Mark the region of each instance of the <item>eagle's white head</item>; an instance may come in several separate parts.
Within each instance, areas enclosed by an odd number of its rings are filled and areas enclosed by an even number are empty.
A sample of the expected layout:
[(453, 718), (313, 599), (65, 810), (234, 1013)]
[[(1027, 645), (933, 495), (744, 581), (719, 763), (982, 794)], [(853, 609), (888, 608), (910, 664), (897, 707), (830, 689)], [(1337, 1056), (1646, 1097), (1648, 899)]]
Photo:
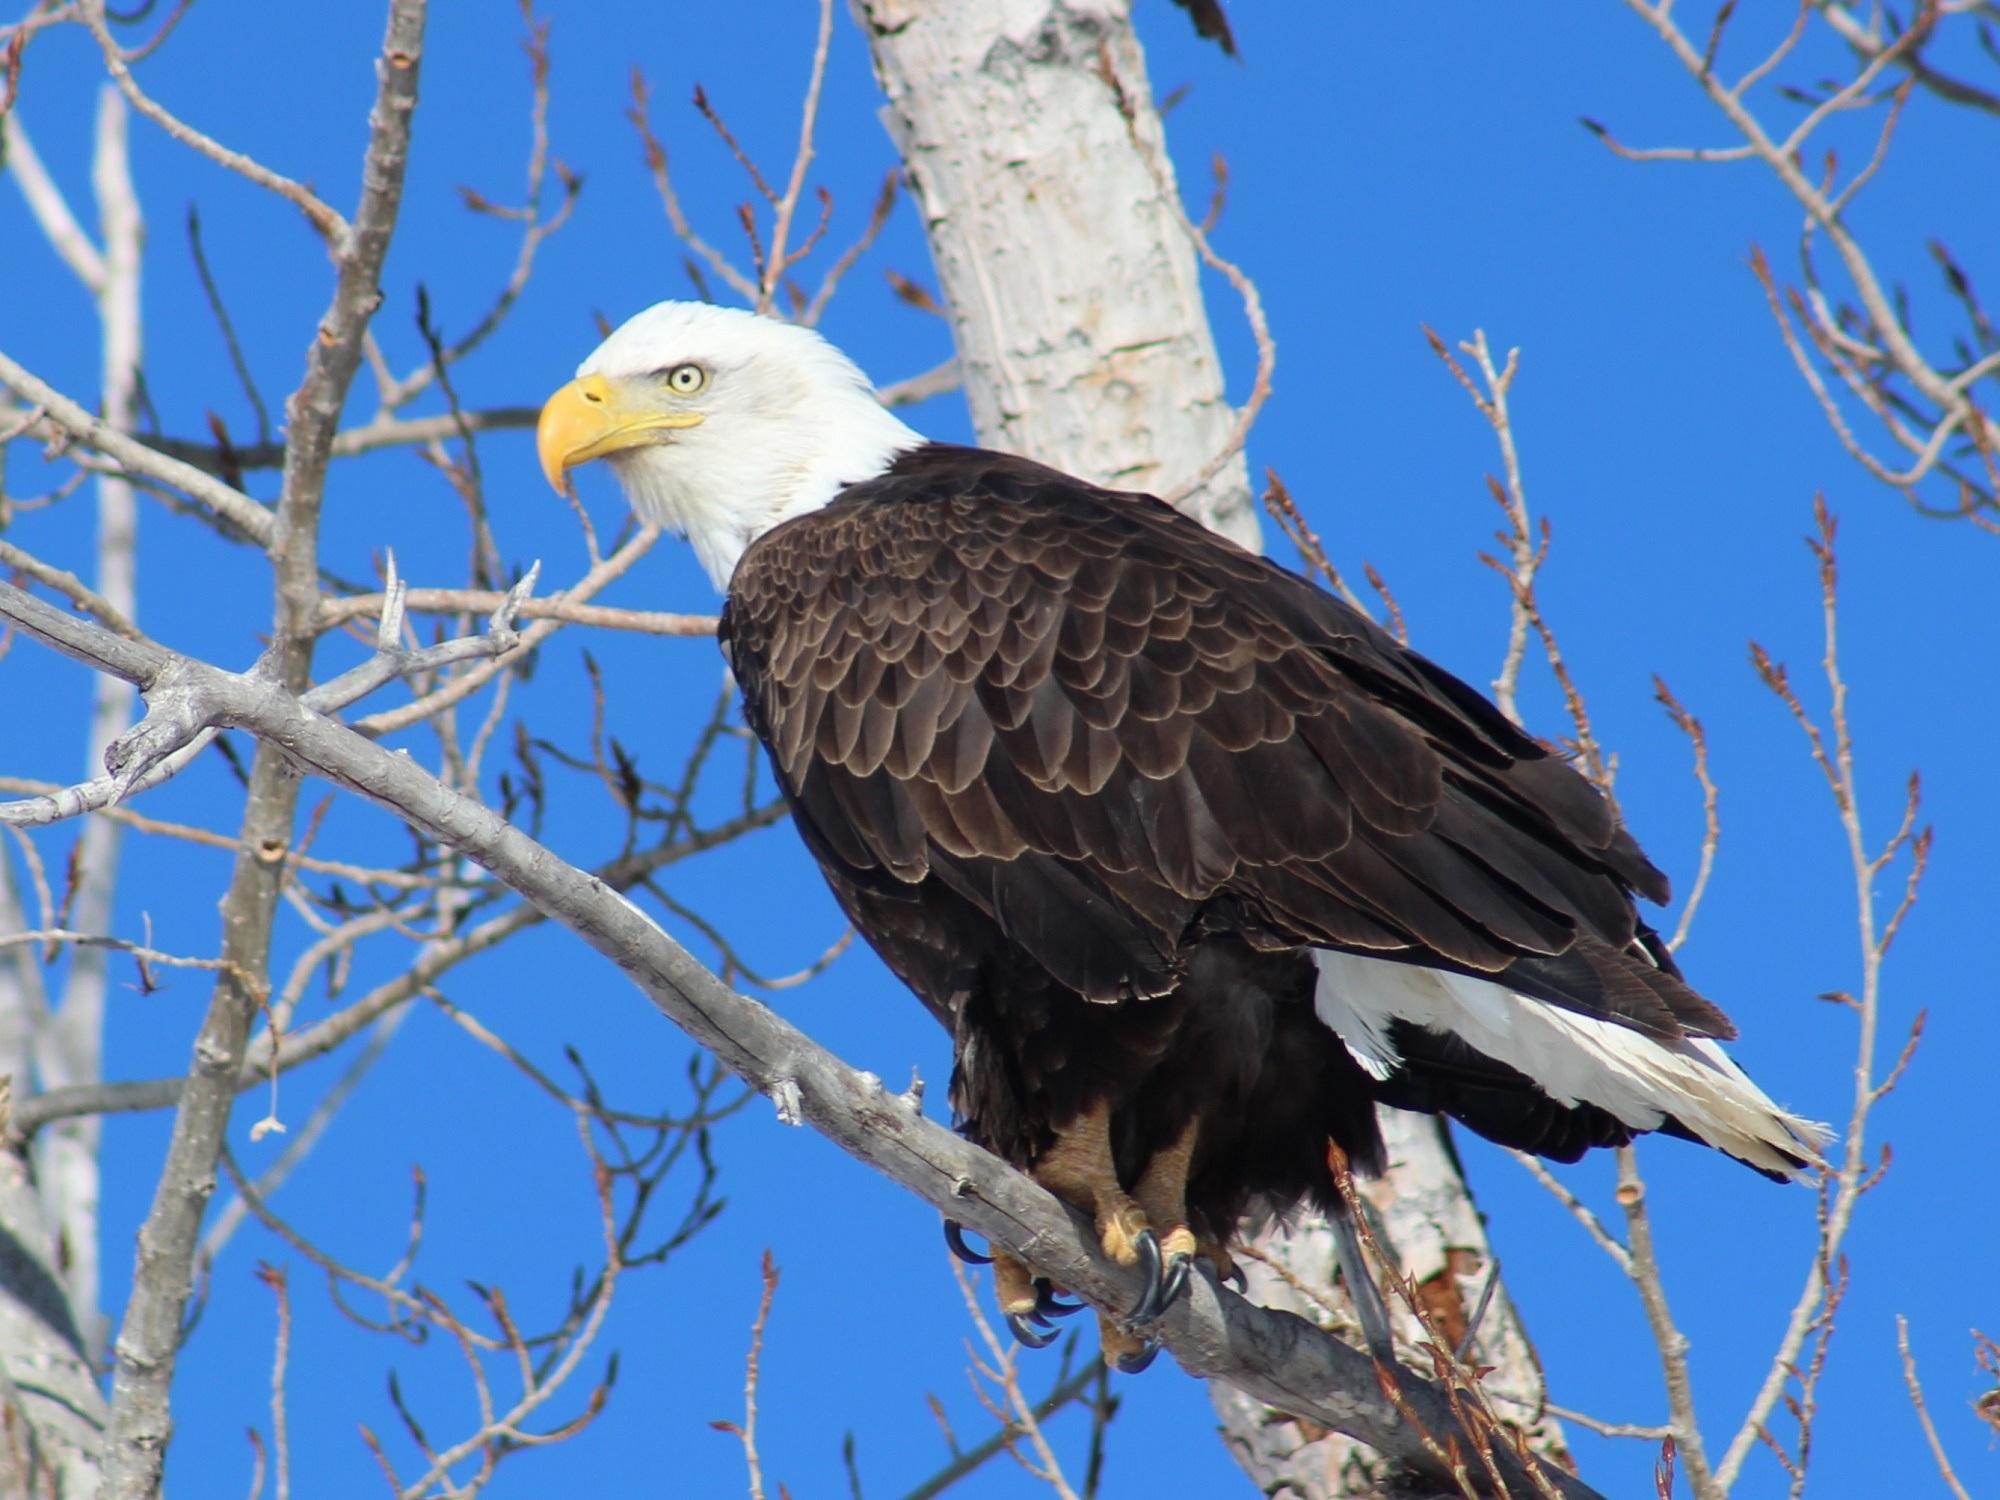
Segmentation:
[(640, 516), (685, 534), (717, 588), (723, 592), (746, 546), (774, 525), (828, 504), (844, 486), (880, 475), (897, 454), (926, 441), (880, 405), (867, 378), (846, 356), (810, 329), (739, 310), (694, 303), (662, 302), (632, 317), (599, 346), (542, 409), (537, 434), (540, 462), (551, 483), (566, 493), (570, 468), (606, 457), (627, 498)]

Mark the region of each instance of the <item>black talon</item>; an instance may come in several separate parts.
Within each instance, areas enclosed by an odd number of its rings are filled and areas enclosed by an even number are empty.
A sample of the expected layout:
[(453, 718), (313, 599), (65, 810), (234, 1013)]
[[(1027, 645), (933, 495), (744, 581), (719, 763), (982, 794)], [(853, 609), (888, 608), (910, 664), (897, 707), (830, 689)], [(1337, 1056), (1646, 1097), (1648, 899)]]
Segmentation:
[(1134, 1242), (1140, 1256), (1142, 1273), (1145, 1278), (1145, 1286), (1138, 1301), (1128, 1316), (1129, 1321), (1136, 1324), (1152, 1322), (1166, 1307), (1161, 1295), (1164, 1289), (1162, 1259), (1157, 1237), (1149, 1227), (1140, 1231), (1135, 1237)]
[(1046, 1331), (1036, 1328), (1028, 1317), (1010, 1312), (1005, 1318), (1016, 1340), (1029, 1349), (1044, 1349), (1058, 1337), (1058, 1330), (1051, 1328)]
[(1170, 1308), (1185, 1288), (1190, 1274), (1191, 1260), (1185, 1256), (1175, 1256), (1166, 1274), (1165, 1282), (1159, 1298), (1159, 1309), (1162, 1314)]
[(1141, 1373), (1151, 1366), (1158, 1354), (1161, 1346), (1153, 1343), (1147, 1343), (1137, 1355), (1120, 1354), (1114, 1361), (1114, 1366), (1122, 1373), (1133, 1375)]
[(1241, 1265), (1232, 1261), (1228, 1275), (1221, 1279), (1233, 1286), (1239, 1294), (1247, 1296), (1248, 1290), (1248, 1278)]
[(952, 1254), (963, 1263), (977, 1266), (990, 1265), (993, 1257), (975, 1252), (965, 1243), (963, 1227), (956, 1221), (945, 1219), (943, 1223), (945, 1240)]
[(1037, 1319), (1045, 1322), (1049, 1318), (1061, 1318), (1071, 1316), (1083, 1310), (1084, 1304), (1080, 1302), (1068, 1303), (1058, 1300), (1052, 1285), (1046, 1282), (1037, 1282), (1038, 1300), (1035, 1312)]

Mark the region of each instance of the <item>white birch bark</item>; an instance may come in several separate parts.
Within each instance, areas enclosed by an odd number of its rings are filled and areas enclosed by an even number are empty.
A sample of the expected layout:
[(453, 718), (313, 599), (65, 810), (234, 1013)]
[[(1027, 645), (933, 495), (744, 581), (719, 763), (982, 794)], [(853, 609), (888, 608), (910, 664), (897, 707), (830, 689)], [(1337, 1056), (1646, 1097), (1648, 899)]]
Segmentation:
[[(889, 104), (885, 114), (925, 221), (956, 341), (965, 391), (981, 441), (1106, 485), (1170, 495), (1198, 477), (1231, 443), (1235, 421), (1202, 305), (1196, 257), (1169, 196), (1178, 192), (1137, 40), (1121, 0), (1067, 4), (1036, 0), (854, 0)], [(1260, 529), (1241, 452), (1181, 504), (1184, 509), (1246, 546), (1257, 547)]]
[[(884, 119), (903, 156), (954, 328), (966, 396), (980, 441), (1103, 483), (1173, 495), (1229, 445), (1236, 415), (1228, 405), (1184, 220), (1165, 195), (1177, 190), (1126, 0), (852, 0), (888, 101)], [(1438, 1122), (1383, 1110), (1392, 1163), (1383, 1180), (1366, 1186), (1385, 1240), (1440, 1310), (1462, 1317), (1475, 1306), (1490, 1269), (1490, 1247)], [(1368, 1449), (1275, 1412), (1219, 1381), (1211, 1386), (1231, 1449), (1263, 1493), (1317, 1497), (1385, 1494), (1394, 1479)], [(1511, 1303), (1499, 1289), (1479, 1326), (1479, 1362), (1498, 1366), (1491, 1387), (1520, 1398), (1515, 1408), (1538, 1451), (1560, 1452), (1561, 1434), (1541, 1412), (1542, 1374)], [(1309, 1214), (1260, 1234), (1255, 1248), (1339, 1307), (1333, 1236)], [(1246, 546), (1260, 545), (1246, 462), (1240, 451), (1181, 507)], [(1329, 1324), (1340, 1322), (1263, 1265), (1249, 1264), (1253, 1297)], [(1404, 1337), (1420, 1336), (1406, 1314)]]
[[(98, 1457), (108, 1412), (54, 1256), (54, 1238), (26, 1154), (0, 1131), (0, 1423), (12, 1441), (0, 1441), (0, 1500), (50, 1496), (87, 1497), (96, 1493), (100, 1474)], [(0, 948), (0, 1069), (5, 1069), (9, 1087), (27, 1087), (35, 1039), (48, 1015), (37, 950), (31, 946)], [(0, 935), (31, 928), (12, 877), (11, 850), (0, 850)]]
[[(62, 1120), (40, 1132), (31, 1149), (0, 1139), (0, 1405), (8, 1440), (0, 1445), (0, 1497), (95, 1494), (100, 1480), (99, 1456), (108, 1413), (93, 1367), (103, 1348), (107, 1324), (99, 1308), (99, 1120), (88, 1116)], [(142, 339), (140, 285), (143, 221), (130, 174), (127, 103), (108, 84), (99, 95), (92, 174), (101, 242), (94, 243), (38, 157), (15, 111), (4, 122), (7, 167), (49, 243), (94, 299), (100, 320), (101, 408), (107, 422), (129, 432), (136, 424)], [(99, 1082), (108, 954), (100, 948), (73, 948), (60, 1008), (51, 1011), (36, 948), (19, 946), (0, 951), (0, 1065), (14, 1093)], [(136, 618), (136, 496), (129, 482), (105, 475), (97, 480), (98, 522), (95, 588), (127, 618)], [(111, 932), (121, 842), (118, 824), (99, 817), (83, 827), (69, 923), (79, 931)], [(105, 749), (130, 726), (135, 695), (129, 682), (104, 674), (96, 679), (84, 761), (86, 777), (101, 770)], [(0, 860), (0, 932), (25, 930), (29, 924), (6, 852)]]
[[(108, 424), (129, 432), (136, 424), (142, 341), (140, 282), (144, 226), (129, 168), (127, 105), (122, 95), (108, 83), (100, 92), (92, 176), (99, 217), (102, 277), (94, 290), (101, 329), (101, 411)], [(71, 1306), (93, 1358), (102, 1354), (107, 1324), (99, 1306), (99, 1117), (87, 1115), (59, 1121), (38, 1134), (35, 1169)], [(74, 948), (60, 1006), (39, 1034), (35, 1058), (42, 1088), (99, 1083), (109, 954), (104, 948)], [(136, 620), (137, 506), (133, 487), (123, 479), (101, 475), (98, 480), (97, 592), (129, 619)], [(95, 816), (84, 825), (72, 919), (79, 932), (111, 933), (122, 834), (118, 822)], [(99, 774), (106, 748), (131, 725), (134, 694), (130, 684), (100, 673), (95, 682), (85, 775)]]

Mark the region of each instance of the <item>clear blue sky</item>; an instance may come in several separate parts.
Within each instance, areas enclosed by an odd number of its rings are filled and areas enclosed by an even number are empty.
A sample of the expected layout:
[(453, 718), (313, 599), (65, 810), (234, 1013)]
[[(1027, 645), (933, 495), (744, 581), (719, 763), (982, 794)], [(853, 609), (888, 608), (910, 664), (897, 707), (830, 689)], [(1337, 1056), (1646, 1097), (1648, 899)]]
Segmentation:
[[(1524, 350), (1515, 408), (1532, 504), (1556, 526), (1543, 597), (1620, 770), (1626, 816), (1659, 863), (1687, 885), (1701, 834), (1686, 746), (1650, 699), (1655, 671), (1707, 722), (1723, 797), (1722, 859), (1684, 962), (1744, 1028), (1738, 1054), (1774, 1095), (1813, 1117), (1845, 1117), (1851, 1019), (1813, 997), (1857, 983), (1850, 872), (1831, 807), (1794, 726), (1746, 665), (1752, 637), (1790, 663), (1816, 709), (1819, 617), (1805, 532), (1816, 490), (1842, 515), (1846, 647), (1869, 822), (1884, 835), (1915, 767), (1939, 832), (1932, 878), (1888, 973), (1887, 1034), (1929, 1007), (1925, 1049), (1878, 1119), (1897, 1157), (1851, 1240), (1854, 1279), (1823, 1391), (1814, 1489), (1830, 1498), (1928, 1492), (1935, 1482), (1895, 1364), (1894, 1315), (1908, 1314), (1941, 1430), (1975, 1491), (2000, 1477), (1976, 1420), (1967, 1326), (2000, 1327), (1987, 1268), (2000, 1225), (1989, 1162), (1997, 1022), (1986, 954), (1997, 875), (1992, 538), (1915, 517), (1845, 458), (1791, 367), (1744, 261), (1753, 240), (1789, 265), (1796, 212), (1761, 169), (1621, 163), (1576, 124), (1586, 114), (1639, 141), (1724, 143), (1721, 125), (1650, 33), (1621, 5), (1236, 5), (1242, 64), (1223, 59), (1163, 0), (1138, 0), (1156, 90), (1193, 84), (1169, 125), (1190, 198), (1205, 198), (1210, 153), (1228, 156), (1233, 190), (1216, 241), (1259, 280), (1280, 348), (1277, 392), (1251, 439), (1252, 467), (1275, 466), (1350, 574), (1370, 559), (1396, 589), (1418, 646), (1475, 683), (1491, 679), (1504, 641), (1506, 596), (1475, 552), (1491, 544), (1490, 435), (1423, 341), (1420, 324)], [(786, 1268), (767, 1343), (762, 1424), (767, 1471), (800, 1500), (845, 1494), (838, 1446), (853, 1431), (869, 1496), (898, 1496), (945, 1457), (923, 1397), (938, 1392), (966, 1437), (988, 1430), (963, 1381), (965, 1327), (931, 1213), (758, 1101), (717, 1134), (727, 1211), (671, 1265), (628, 1284), (603, 1345), (623, 1351), (612, 1409), (584, 1439), (507, 1463), (492, 1493), (740, 1494), (740, 1453), (709, 1421), (735, 1417), (763, 1247)], [(646, 68), (687, 201), (710, 236), (729, 245), (744, 183), (684, 100), (698, 80), (762, 161), (788, 153), (813, 25), (805, 0), (553, 6), (553, 148), (588, 184), (509, 325), (459, 377), (469, 403), (537, 403), (594, 343), (593, 313), (616, 319), (688, 286), (623, 113), (630, 67)], [(411, 1165), (433, 1185), (423, 1279), (449, 1292), (475, 1278), (546, 1314), (595, 1232), (566, 1118), (435, 1015), (421, 1011), (281, 1199), (300, 1224), (361, 1265), (382, 1269), (399, 1253)], [(233, 1493), (248, 1480), (247, 1425), (267, 1426), (270, 1300), (250, 1275), (259, 1257), (294, 1266), (292, 1407), (296, 1494), (361, 1493), (380, 1482), (354, 1428), (393, 1429), (382, 1377), (391, 1364), (440, 1435), (469, 1415), (455, 1353), (400, 1346), (342, 1324), (302, 1261), (250, 1230), (231, 1244), (182, 1365), (170, 1482), (179, 1494)], [(168, 431), (197, 436), (213, 408), (241, 435), (251, 426), (194, 279), (182, 223), (191, 203), (266, 395), (293, 384), (330, 278), (301, 221), (138, 123), (134, 154), (149, 225), (147, 382)], [(455, 185), (511, 199), (526, 150), (526, 73), (509, 7), (440, 7), (432, 23), (407, 203), (378, 327), (400, 366), (421, 357), (410, 314), (422, 281), (448, 331), (466, 328), (507, 274), (512, 236), (459, 206)], [(352, 202), (381, 19), (373, 6), (204, 0), (142, 78), (172, 108), (345, 205)], [(1695, 1148), (1669, 1141), (1646, 1148), (1663, 1254), (1711, 1432), (1726, 1436), (1758, 1380), (1807, 1264), (1813, 1202)], [(1658, 1372), (1631, 1291), (1514, 1165), (1461, 1134), (1470, 1175), (1559, 1401), (1616, 1421), (1661, 1420)], [(563, 935), (543, 932), (451, 977), (447, 993), (551, 1069), (575, 1043), (624, 1104), (670, 1102), (689, 1048), (623, 981)], [(1948, 323), (1923, 242), (1939, 235), (1974, 273), (2000, 266), (1996, 157), (1979, 121), (1919, 107), (1857, 218), (1934, 338)], [(677, 765), (721, 678), (712, 644), (564, 634), (519, 699), (535, 732), (576, 744), (587, 712), (581, 650), (605, 665), (614, 731), (659, 773)], [(780, 827), (668, 879), (768, 973), (810, 961), (841, 923), (791, 832)], [(242, 665), (270, 617), (259, 567), (193, 525), (148, 507), (140, 618), (167, 643)], [(465, 554), (462, 511), (434, 472), (406, 453), (341, 470), (329, 509), (328, 564), (355, 577), (388, 545), (416, 583), (456, 580)], [(1105, 1495), (1248, 1493), (1214, 1436), (1205, 1389), (1164, 1362), (1121, 1388)], [(941, 1111), (945, 1040), (867, 953), (774, 1003), (851, 1061), (898, 1082), (919, 1066)], [(0, 345), (72, 391), (94, 389), (92, 317), (9, 189), (0, 189)], [(906, 203), (824, 325), (882, 382), (925, 370), (949, 352), (944, 326), (889, 296), (883, 268), (930, 280), (920, 228)], [(0, 663), (0, 769), (67, 780), (79, 773), (82, 675), (18, 644)], [(860, 38), (840, 19), (819, 160), (848, 236), (892, 161)], [(503, 552), (558, 582), (581, 570), (576, 532), (517, 433), (481, 445)], [(150, 917), (162, 947), (211, 949), (223, 856), (134, 843), (121, 901), (121, 932)], [(53, 33), (31, 48), (20, 110), (57, 175), (81, 199), (96, 65), (81, 33)], [(166, 1136), (161, 1116), (106, 1124), (105, 1286), (115, 1312)], [(114, 996), (107, 1076), (181, 1072), (206, 986), (184, 977), (159, 994)], [(709, 610), (709, 587), (680, 547), (661, 547), (611, 598), (632, 607)], [(1572, 1434), (1587, 1475), (1610, 1494), (1650, 1493), (1651, 1451)], [(17, 524), (22, 545), (82, 568), (89, 516), (79, 502)], [(191, 820), (229, 816), (226, 778), (210, 766), (150, 799), (149, 812)], [(616, 830), (575, 786), (550, 839), (579, 862), (603, 857)], [(1211, 305), (1236, 392), (1255, 362), (1226, 287)], [(379, 818), (359, 813), (330, 827), (329, 848), (401, 850)], [(944, 397), (914, 417), (936, 437), (969, 436), (962, 405)], [(1004, 1460), (960, 1493), (1021, 1495), (1035, 1486)], [(286, 1080), (284, 1114), (302, 1120), (333, 1068)], [(1560, 705), (1538, 677), (1527, 701), (1535, 728), (1561, 733)], [(246, 1140), (263, 1098), (240, 1110), (234, 1146), (252, 1164), (280, 1147)], [(1565, 1174), (1609, 1213), (1607, 1162)], [(1758, 1458), (1740, 1494), (1782, 1494), (1777, 1468)], [(583, 485), (602, 522), (618, 514), (607, 475)], [(35, 489), (32, 458), (17, 451), (9, 487)], [(1081, 1420), (1056, 1424), (1073, 1457)]]

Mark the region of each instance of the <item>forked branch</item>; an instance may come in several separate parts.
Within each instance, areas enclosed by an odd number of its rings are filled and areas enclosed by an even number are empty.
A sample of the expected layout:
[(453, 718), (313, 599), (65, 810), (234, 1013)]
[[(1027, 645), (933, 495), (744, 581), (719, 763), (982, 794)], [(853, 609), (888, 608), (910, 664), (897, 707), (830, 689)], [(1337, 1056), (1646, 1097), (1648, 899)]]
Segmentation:
[[(1106, 1260), (1085, 1227), (1032, 1181), (933, 1122), (871, 1075), (857, 1073), (765, 1007), (731, 991), (632, 905), (588, 875), (564, 863), (491, 810), (446, 788), (416, 764), (309, 710), (278, 683), (205, 666), (146, 642), (130, 642), (0, 583), (0, 618), (58, 650), (151, 689), (171, 678), (195, 716), (279, 743), (298, 767), (364, 797), (482, 865), (615, 962), (670, 1018), (776, 1104), (782, 1119), (809, 1121), (836, 1143), (1098, 1307), (1123, 1309), (1138, 1295), (1138, 1275)], [(1226, 1379), (1266, 1403), (1348, 1433), (1425, 1472), (1438, 1472), (1435, 1452), (1413, 1434), (1412, 1413), (1435, 1443), (1463, 1431), (1451, 1399), (1428, 1382), (1406, 1375), (1393, 1401), (1382, 1392), (1369, 1359), (1294, 1316), (1254, 1306), (1203, 1276), (1158, 1325), (1163, 1341), (1188, 1371)], [(1507, 1492), (1523, 1498), (1553, 1492), (1580, 1500), (1593, 1493), (1572, 1476), (1503, 1452), (1496, 1459)]]

